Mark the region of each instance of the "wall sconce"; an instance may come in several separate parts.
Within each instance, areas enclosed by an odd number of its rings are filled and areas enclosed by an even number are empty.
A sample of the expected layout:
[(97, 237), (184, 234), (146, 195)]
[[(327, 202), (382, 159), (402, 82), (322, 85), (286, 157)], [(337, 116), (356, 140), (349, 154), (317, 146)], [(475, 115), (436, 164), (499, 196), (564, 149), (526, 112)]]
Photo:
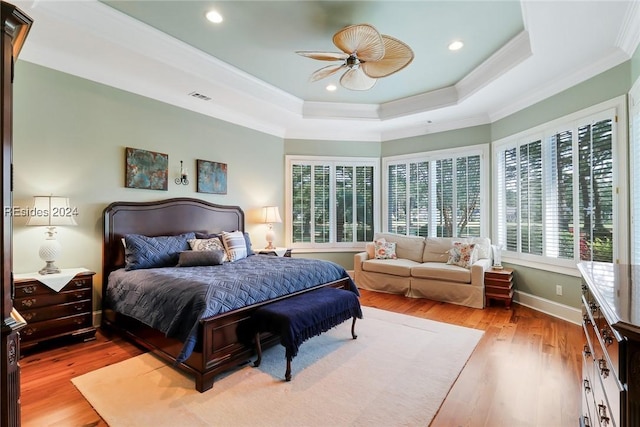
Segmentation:
[(46, 237), (39, 250), (39, 256), (47, 264), (38, 272), (42, 275), (49, 274), (60, 273), (60, 269), (55, 265), (55, 261), (61, 255), (62, 249), (60, 243), (55, 239), (56, 230), (56, 226), (78, 225), (73, 217), (77, 215), (77, 210), (70, 207), (68, 198), (52, 196), (34, 196), (34, 203), (28, 220), (26, 225), (31, 226), (46, 226), (47, 230), (45, 233)]
[(188, 185), (189, 183), (187, 173), (187, 169), (183, 167), (183, 161), (180, 161), (180, 177), (179, 177), (175, 179), (175, 183), (178, 185)]
[(278, 206), (267, 206), (263, 208), (263, 223), (268, 224), (268, 230), (266, 236), (267, 245), (264, 249), (275, 249), (273, 242), (275, 235), (273, 228), (273, 223), (281, 223), (282, 221), (280, 216)]

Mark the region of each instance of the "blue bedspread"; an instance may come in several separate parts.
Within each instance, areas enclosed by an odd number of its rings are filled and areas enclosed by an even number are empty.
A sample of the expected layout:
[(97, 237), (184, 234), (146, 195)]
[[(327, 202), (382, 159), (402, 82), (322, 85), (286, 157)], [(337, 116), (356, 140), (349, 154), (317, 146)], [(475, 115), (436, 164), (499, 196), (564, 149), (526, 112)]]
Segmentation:
[[(171, 267), (126, 271), (122, 269), (112, 272), (109, 277), (104, 306), (136, 319), (162, 332), (169, 338), (176, 338), (185, 343), (177, 360), (179, 364), (190, 356), (197, 342), (197, 331), (200, 320), (250, 305), (266, 301), (325, 283), (349, 277), (345, 269), (334, 262), (313, 259), (276, 257), (264, 255), (255, 255), (234, 262), (213, 266), (189, 267)], [(354, 283), (349, 279), (352, 292), (358, 293)]]

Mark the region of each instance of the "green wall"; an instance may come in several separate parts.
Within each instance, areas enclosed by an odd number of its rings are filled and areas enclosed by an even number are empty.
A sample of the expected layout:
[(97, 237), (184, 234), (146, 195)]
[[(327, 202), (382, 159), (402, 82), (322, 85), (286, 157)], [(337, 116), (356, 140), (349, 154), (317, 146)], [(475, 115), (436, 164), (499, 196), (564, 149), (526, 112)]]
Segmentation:
[(639, 79), (640, 79), (640, 46), (637, 47), (635, 51), (630, 62), (631, 62), (631, 85)]
[[(85, 267), (97, 272), (96, 285), (101, 284), (102, 236), (102, 211), (111, 202), (120, 200), (133, 201), (147, 201), (175, 197), (195, 197), (221, 204), (240, 205), (245, 211), (247, 228), (258, 248), (264, 243), (265, 225), (258, 223), (258, 213), (263, 205), (284, 205), (284, 170), (280, 165), (284, 156), (282, 139), (143, 97), (19, 60), (16, 65), (14, 87), (14, 206), (31, 206), (33, 196), (53, 194), (69, 197), (72, 205), (78, 208), (77, 227), (59, 227), (57, 236), (63, 247), (63, 253), (57, 264), (62, 268)], [(169, 183), (167, 192), (124, 188), (125, 146), (166, 153), (169, 157)], [(36, 255), (45, 231), (42, 227), (25, 227), (26, 218), (14, 218), (14, 273), (37, 271), (45, 263)], [(228, 187), (226, 195), (203, 194), (196, 191), (196, 159), (228, 163)], [(173, 183), (178, 172), (180, 159), (188, 169), (190, 184), (186, 186)], [(277, 236), (283, 236), (283, 224), (275, 224)]]
[(418, 136), (390, 141), (382, 142), (382, 157), (386, 157), (400, 155), (455, 148), (473, 145), (491, 143), (491, 125), (483, 125)]

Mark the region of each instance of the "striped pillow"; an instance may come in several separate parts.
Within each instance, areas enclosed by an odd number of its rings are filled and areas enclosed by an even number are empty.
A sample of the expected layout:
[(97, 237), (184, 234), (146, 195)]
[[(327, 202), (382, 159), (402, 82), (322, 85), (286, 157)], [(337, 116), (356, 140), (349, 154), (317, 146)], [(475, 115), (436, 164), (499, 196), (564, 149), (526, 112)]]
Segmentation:
[(221, 238), (225, 248), (230, 261), (233, 262), (247, 257), (247, 248), (245, 238), (243, 232), (239, 231), (235, 231), (233, 232), (223, 232)]

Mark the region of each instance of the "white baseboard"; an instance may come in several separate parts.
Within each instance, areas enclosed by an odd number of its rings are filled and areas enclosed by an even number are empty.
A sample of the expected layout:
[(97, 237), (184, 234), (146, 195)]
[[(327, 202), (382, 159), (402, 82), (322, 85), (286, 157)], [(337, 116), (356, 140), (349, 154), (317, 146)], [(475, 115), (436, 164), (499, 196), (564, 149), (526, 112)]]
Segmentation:
[(582, 313), (581, 309), (561, 304), (548, 300), (529, 294), (523, 292), (515, 291), (514, 295), (513, 302), (533, 309), (569, 322), (574, 324), (581, 325), (582, 323)]

